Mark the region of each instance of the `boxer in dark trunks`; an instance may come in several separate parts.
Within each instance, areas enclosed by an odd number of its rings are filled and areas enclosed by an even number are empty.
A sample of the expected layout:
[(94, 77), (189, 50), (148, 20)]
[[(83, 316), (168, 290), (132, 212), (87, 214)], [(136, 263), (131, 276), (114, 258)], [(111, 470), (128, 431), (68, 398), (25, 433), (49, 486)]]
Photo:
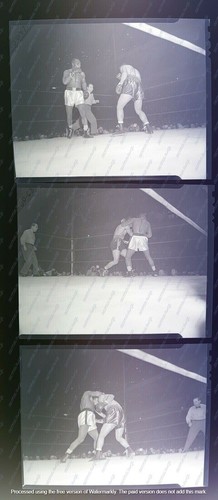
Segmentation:
[(76, 106), (80, 114), (81, 120), (83, 125), (84, 135), (85, 138), (93, 137), (89, 133), (88, 123), (87, 121), (84, 102), (89, 95), (87, 91), (87, 86), (85, 77), (85, 73), (81, 69), (81, 62), (77, 59), (73, 59), (71, 68), (64, 71), (62, 79), (63, 83), (66, 87), (64, 95), (64, 99), (66, 112), (68, 128), (68, 138), (71, 138), (73, 134), (73, 130), (72, 115), (73, 107)]
[(141, 76), (138, 70), (130, 65), (122, 65), (120, 68), (120, 72), (117, 76), (119, 82), (116, 87), (116, 92), (119, 96), (117, 104), (117, 119), (118, 123), (117, 128), (118, 133), (123, 131), (124, 113), (124, 109), (127, 104), (133, 99), (134, 104), (134, 108), (136, 113), (139, 117), (143, 125), (142, 130), (152, 135), (153, 131), (146, 115), (142, 110), (142, 106), (144, 95), (142, 87)]
[(110, 246), (113, 256), (113, 260), (108, 263), (104, 268), (103, 272), (103, 276), (106, 275), (109, 269), (118, 264), (120, 257), (120, 255), (124, 257), (125, 259), (127, 251), (127, 246), (128, 242), (125, 239), (125, 235), (127, 234), (132, 237), (131, 223), (131, 219), (122, 219), (120, 224), (116, 227)]
[(100, 460), (102, 457), (102, 450), (104, 445), (104, 441), (107, 435), (115, 429), (115, 438), (125, 450), (126, 454), (131, 457), (134, 453), (126, 439), (123, 436), (125, 429), (126, 422), (124, 412), (122, 407), (117, 401), (113, 400), (111, 402), (111, 394), (109, 399), (107, 394), (101, 394), (98, 398), (94, 398), (94, 403), (97, 410), (102, 411), (106, 414), (105, 420), (101, 428), (98, 438), (96, 448), (96, 454), (93, 460)]

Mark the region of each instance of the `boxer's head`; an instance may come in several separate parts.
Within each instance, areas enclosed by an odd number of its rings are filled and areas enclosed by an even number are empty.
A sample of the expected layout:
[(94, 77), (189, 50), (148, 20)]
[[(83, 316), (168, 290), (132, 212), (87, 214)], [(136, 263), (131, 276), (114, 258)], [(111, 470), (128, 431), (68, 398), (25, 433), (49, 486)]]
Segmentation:
[(94, 86), (93, 88), (93, 84), (90, 83), (87, 87), (88, 92), (91, 92), (89, 93), (93, 92)]
[(95, 408), (96, 411), (98, 412), (102, 412), (103, 409), (105, 405), (104, 404), (99, 402), (99, 397), (95, 396), (91, 398), (94, 404)]
[(72, 68), (75, 69), (80, 69), (81, 67), (81, 63), (79, 59), (74, 58), (73, 60), (72, 58)]
[(103, 405), (103, 407), (109, 404), (113, 401), (114, 397), (113, 395), (107, 394), (101, 394), (98, 399), (100, 405)]
[(96, 396), (91, 396), (90, 398), (93, 402), (95, 407), (98, 403), (99, 398)]
[(122, 219), (121, 220), (121, 225), (124, 226), (126, 225), (126, 219), (124, 218)]
[(125, 223), (127, 224), (131, 224), (133, 217), (129, 216), (127, 218), (126, 216)]
[(122, 64), (120, 67), (120, 72), (122, 73), (128, 70), (127, 69), (127, 68), (130, 69), (130, 68), (134, 69), (133, 66), (132, 66), (129, 64)]

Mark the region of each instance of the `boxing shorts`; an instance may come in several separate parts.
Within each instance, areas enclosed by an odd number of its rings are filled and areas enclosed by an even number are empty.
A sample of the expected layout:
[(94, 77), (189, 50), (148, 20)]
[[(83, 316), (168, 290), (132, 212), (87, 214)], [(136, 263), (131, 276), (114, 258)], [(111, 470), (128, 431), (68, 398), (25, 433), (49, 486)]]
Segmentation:
[(114, 250), (118, 250), (120, 252), (125, 249), (127, 249), (127, 245), (125, 245), (122, 239), (118, 238), (116, 239), (114, 238), (111, 242), (110, 247), (112, 251)]
[(144, 98), (144, 94), (140, 80), (138, 80), (135, 76), (129, 75), (128, 75), (123, 84), (122, 89), (122, 94), (126, 94), (131, 96), (132, 97), (134, 101), (136, 101), (140, 99), (142, 100)]
[(128, 249), (136, 251), (147, 251), (148, 249), (148, 239), (146, 236), (142, 235), (133, 235), (130, 240), (128, 247)]
[(125, 417), (124, 412), (121, 406), (119, 405), (112, 405), (108, 407), (107, 408), (107, 413), (106, 417), (105, 422), (106, 423), (114, 424), (117, 428), (125, 427)]
[(93, 411), (86, 409), (82, 411), (81, 411), (79, 415), (78, 416), (78, 427), (80, 427), (84, 425), (88, 425), (88, 432), (96, 429), (97, 428), (96, 423), (95, 413)]
[(65, 106), (71, 106), (69, 107), (77, 106), (81, 104), (84, 104), (84, 95), (82, 90), (74, 89), (71, 90), (67, 89), (66, 89), (64, 93), (64, 98)]

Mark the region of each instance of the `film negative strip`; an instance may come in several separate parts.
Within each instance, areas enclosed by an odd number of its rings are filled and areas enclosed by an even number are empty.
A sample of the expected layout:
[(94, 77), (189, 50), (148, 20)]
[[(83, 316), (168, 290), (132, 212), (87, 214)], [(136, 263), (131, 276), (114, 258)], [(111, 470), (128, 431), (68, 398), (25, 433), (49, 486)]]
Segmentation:
[(186, 338), (203, 338), (210, 335), (211, 303), (212, 298), (208, 284), (211, 278), (212, 246), (212, 195), (210, 186), (188, 185), (157, 188), (96, 187), (79, 185), (65, 187), (18, 187), (19, 261), (19, 315), (21, 335), (106, 335), (175, 335)]
[(47, 346), (22, 346), (21, 351), (21, 405), (23, 484), (27, 487), (66, 487), (77, 488), (110, 487), (131, 489), (136, 488), (161, 488), (174, 486), (178, 488), (200, 488), (208, 485), (208, 454), (210, 410), (210, 350), (207, 344), (191, 345), (187, 344), (179, 347), (168, 345), (160, 348), (116, 349), (88, 348), (84, 349), (67, 346), (55, 346), (51, 349)]
[[(14, 21), (10, 23), (12, 121), (15, 167), (17, 178), (118, 177), (176, 176), (182, 179), (205, 179), (211, 177), (210, 153), (210, 122), (208, 118), (210, 111), (210, 87), (208, 83), (209, 51), (208, 19), (152, 20), (147, 19), (142, 22), (113, 22), (104, 20), (100, 22), (46, 21)], [(28, 45), (28, 58), (25, 52)]]

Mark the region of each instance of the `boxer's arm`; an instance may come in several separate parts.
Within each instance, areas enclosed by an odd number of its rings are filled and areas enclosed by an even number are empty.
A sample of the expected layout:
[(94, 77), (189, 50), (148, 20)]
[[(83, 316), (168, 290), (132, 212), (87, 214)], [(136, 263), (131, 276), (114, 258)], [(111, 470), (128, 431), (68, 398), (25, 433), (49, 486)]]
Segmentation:
[(146, 234), (148, 238), (151, 238), (152, 236), (151, 226), (149, 222), (148, 225), (147, 230), (147, 234)]
[(131, 228), (127, 229), (126, 230), (125, 236), (123, 240), (123, 241), (125, 244), (129, 244), (130, 239), (129, 240), (126, 240), (126, 234), (130, 236), (131, 239), (132, 235), (133, 237), (133, 232)]
[[(96, 405), (94, 410), (96, 415), (96, 422), (98, 422), (97, 418), (100, 417), (101, 420), (105, 421), (106, 415), (103, 410), (104, 409), (104, 405), (99, 403), (99, 401), (97, 405)], [(99, 423), (101, 423), (100, 421)]]
[(120, 80), (119, 84), (122, 86), (128, 75), (127, 71), (125, 70), (123, 71), (122, 71)]
[(133, 232), (131, 228), (130, 228), (126, 230), (126, 232), (129, 236), (133, 236)]
[(71, 70), (65, 70), (63, 74), (63, 76), (62, 81), (64, 85), (67, 85), (70, 81), (72, 77), (71, 76)]
[(104, 414), (101, 410), (103, 409), (99, 407), (100, 408), (95, 408), (96, 418), (96, 423), (104, 423), (105, 421), (106, 416), (105, 413)]
[(133, 218), (129, 218), (127, 219), (129, 227), (130, 225), (131, 227), (135, 219), (135, 217), (131, 217)]

